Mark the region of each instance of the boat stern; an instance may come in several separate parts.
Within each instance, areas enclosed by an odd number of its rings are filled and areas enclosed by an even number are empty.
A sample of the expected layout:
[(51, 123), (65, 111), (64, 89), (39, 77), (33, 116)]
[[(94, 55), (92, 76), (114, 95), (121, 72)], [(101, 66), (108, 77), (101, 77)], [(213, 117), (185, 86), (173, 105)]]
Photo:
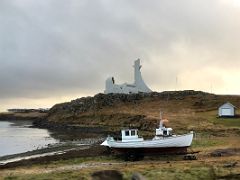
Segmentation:
[(194, 134), (193, 130), (192, 132), (191, 130), (188, 136), (188, 146), (190, 147), (191, 146)]

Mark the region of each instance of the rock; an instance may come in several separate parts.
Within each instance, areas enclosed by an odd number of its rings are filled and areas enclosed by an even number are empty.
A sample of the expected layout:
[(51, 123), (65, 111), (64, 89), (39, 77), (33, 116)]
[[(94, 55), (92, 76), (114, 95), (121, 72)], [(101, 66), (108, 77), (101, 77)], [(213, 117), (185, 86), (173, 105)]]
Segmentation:
[(222, 167), (228, 168), (235, 167), (237, 164), (237, 162), (229, 162), (231, 163), (224, 164), (224, 166)]
[(145, 180), (145, 178), (139, 173), (134, 173), (131, 178), (131, 180)]
[(216, 157), (221, 157), (222, 155), (222, 153), (217, 151), (215, 151), (211, 153), (211, 156)]
[(184, 156), (183, 159), (186, 160), (196, 160), (198, 158), (193, 154), (188, 154)]
[(102, 171), (98, 171), (93, 173), (92, 176), (92, 180), (121, 180), (123, 179), (123, 175), (118, 171), (114, 170), (106, 170)]
[(240, 149), (228, 148), (230, 149), (218, 149), (210, 153), (211, 156), (215, 157), (228, 156), (232, 155), (239, 154), (240, 150)]

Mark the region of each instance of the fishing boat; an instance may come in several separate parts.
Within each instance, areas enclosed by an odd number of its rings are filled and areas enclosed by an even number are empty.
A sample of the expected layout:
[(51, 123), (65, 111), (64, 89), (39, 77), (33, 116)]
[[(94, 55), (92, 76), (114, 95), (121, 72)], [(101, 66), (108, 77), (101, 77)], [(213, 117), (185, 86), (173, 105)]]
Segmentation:
[(138, 133), (138, 129), (129, 129), (129, 128), (121, 130), (121, 140), (116, 140), (112, 137), (107, 137), (106, 140), (100, 145), (108, 147), (114, 152), (124, 153), (125, 154), (127, 158), (136, 158), (139, 156), (143, 156), (147, 154), (183, 154), (187, 153), (187, 148), (191, 145), (193, 137), (193, 130), (188, 133), (180, 135), (176, 135), (172, 133), (172, 128), (168, 128), (164, 125), (169, 121), (166, 119), (161, 119), (159, 125), (159, 126), (156, 130), (155, 135), (152, 139), (144, 140), (144, 138), (143, 137), (139, 137)]

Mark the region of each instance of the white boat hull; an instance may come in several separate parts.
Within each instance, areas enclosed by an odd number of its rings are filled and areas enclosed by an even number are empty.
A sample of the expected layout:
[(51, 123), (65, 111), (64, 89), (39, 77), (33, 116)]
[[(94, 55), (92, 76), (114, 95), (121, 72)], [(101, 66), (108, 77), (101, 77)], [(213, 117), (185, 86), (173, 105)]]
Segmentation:
[(116, 141), (112, 139), (114, 138), (107, 138), (101, 145), (109, 147), (115, 149), (113, 148), (120, 149), (144, 149), (148, 149), (171, 148), (179, 148), (188, 147), (191, 145), (193, 137), (193, 132), (190, 132), (190, 133), (182, 135), (172, 136), (168, 137), (164, 137), (156, 139), (151, 140), (133, 141), (128, 142)]

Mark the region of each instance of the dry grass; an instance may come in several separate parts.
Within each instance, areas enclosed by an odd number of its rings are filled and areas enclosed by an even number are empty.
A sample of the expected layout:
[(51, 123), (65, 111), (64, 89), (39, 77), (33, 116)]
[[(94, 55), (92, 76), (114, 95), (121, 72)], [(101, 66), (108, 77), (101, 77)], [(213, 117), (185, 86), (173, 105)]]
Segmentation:
[(233, 176), (239, 174), (240, 170), (240, 166), (238, 165), (232, 168), (226, 168), (223, 166), (227, 163), (237, 161), (239, 162), (240, 158), (239, 156), (233, 156), (229, 157), (209, 157), (206, 159), (201, 159), (194, 161), (185, 161), (179, 160), (175, 161), (164, 158), (159, 158), (154, 160), (148, 159), (138, 162), (117, 162), (113, 160), (103, 160), (99, 161), (99, 159), (86, 160), (82, 163), (74, 162), (70, 165), (57, 165), (35, 166), (31, 168), (20, 168), (12, 170), (7, 170), (0, 172), (1, 177), (0, 179), (41, 179), (39, 180), (46, 179), (90, 179), (93, 172), (104, 170), (118, 170), (124, 175), (124, 179), (130, 179), (133, 173), (136, 172), (140, 173), (148, 179), (216, 179), (221, 177), (225, 177), (231, 175)]
[[(212, 132), (219, 132), (223, 130), (231, 130), (231, 128), (240, 128), (240, 118), (228, 119), (222, 119), (217, 117), (217, 107), (214, 102), (210, 108), (209, 107), (205, 109), (196, 107), (194, 105), (191, 98), (188, 98), (184, 100), (170, 100), (170, 101), (159, 99), (152, 100), (146, 99), (139, 102), (135, 104), (133, 103), (129, 103), (119, 104), (110, 108), (111, 107), (105, 107), (100, 110), (95, 112), (89, 111), (76, 116), (72, 122), (79, 124), (86, 125), (90, 124), (98, 126), (98, 125), (111, 127), (115, 126), (118, 128), (122, 126), (121, 122), (122, 122), (126, 119), (125, 125), (133, 123), (126, 120), (132, 116), (141, 115), (145, 116), (145, 122), (149, 122), (154, 125), (149, 127), (150, 132), (154, 129), (159, 121), (159, 114), (160, 110), (164, 113), (163, 116), (169, 120), (169, 126), (173, 128), (177, 132), (193, 130), (197, 132), (207, 131)], [(95, 119), (92, 121), (89, 119)], [(238, 109), (238, 114), (240, 114)]]

